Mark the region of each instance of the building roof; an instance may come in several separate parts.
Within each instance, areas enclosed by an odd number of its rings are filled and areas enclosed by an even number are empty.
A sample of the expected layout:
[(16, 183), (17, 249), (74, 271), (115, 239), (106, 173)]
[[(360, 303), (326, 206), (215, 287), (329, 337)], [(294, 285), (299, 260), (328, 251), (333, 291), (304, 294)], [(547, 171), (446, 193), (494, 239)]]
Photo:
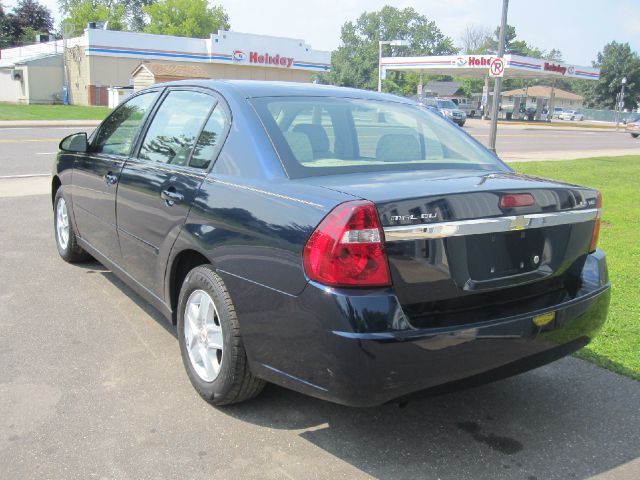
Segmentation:
[(192, 79), (197, 78), (206, 79), (211, 78), (201, 66), (197, 65), (186, 65), (182, 63), (177, 63), (143, 62), (132, 72), (132, 76), (135, 76), (141, 69), (145, 69), (155, 77), (164, 77)]
[(0, 59), (0, 68), (12, 68), (16, 65), (22, 65), (26, 64), (46, 58), (58, 56), (62, 57), (62, 52), (58, 53), (38, 53), (20, 57), (15, 57)]
[[(503, 92), (502, 91), (501, 96), (522, 96), (535, 97), (550, 98), (552, 87), (546, 86), (536, 85), (526, 88), (517, 89)], [(555, 88), (555, 98), (567, 100), (575, 100), (580, 101), (584, 100), (584, 97), (561, 89)]]
[(460, 89), (461, 84), (459, 82), (451, 81), (430, 81), (425, 87), (425, 91), (429, 92), (433, 92), (436, 96), (441, 97), (447, 97), (454, 96), (456, 92)]

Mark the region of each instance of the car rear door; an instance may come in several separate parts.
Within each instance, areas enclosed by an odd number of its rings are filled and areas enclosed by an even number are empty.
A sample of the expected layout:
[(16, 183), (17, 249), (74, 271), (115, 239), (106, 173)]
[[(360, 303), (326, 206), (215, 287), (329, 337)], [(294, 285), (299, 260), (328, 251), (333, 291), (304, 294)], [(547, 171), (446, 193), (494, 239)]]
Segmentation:
[(168, 89), (164, 95), (139, 143), (136, 156), (128, 160), (121, 173), (117, 197), (117, 228), (124, 268), (133, 278), (162, 298), (164, 271), (170, 250), (185, 221), (192, 203), (218, 150), (220, 139), (228, 124), (228, 112), (217, 96), (210, 91), (184, 87)]
[(73, 177), (73, 198), (75, 222), (80, 236), (106, 257), (118, 263), (120, 254), (116, 230), (116, 217), (115, 200), (119, 177), (123, 166), (128, 157), (146, 117), (160, 91), (150, 91), (136, 96), (120, 106), (102, 123), (92, 141), (89, 150), (86, 154), (76, 156)]

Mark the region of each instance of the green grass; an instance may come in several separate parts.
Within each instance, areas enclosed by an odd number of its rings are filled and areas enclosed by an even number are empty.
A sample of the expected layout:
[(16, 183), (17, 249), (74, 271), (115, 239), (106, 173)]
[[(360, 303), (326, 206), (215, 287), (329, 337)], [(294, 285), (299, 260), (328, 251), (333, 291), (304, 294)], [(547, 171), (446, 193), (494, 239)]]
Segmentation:
[(599, 245), (606, 253), (612, 287), (612, 299), (607, 322), (604, 328), (589, 346), (578, 352), (578, 356), (617, 372), (640, 380), (640, 175), (640, 156), (600, 157), (570, 161), (543, 161), (511, 164), (519, 172), (597, 188), (602, 192), (604, 210)]
[(71, 119), (80, 120), (103, 120), (111, 110), (107, 107), (80, 106), (70, 105), (24, 105), (5, 103), (0, 103), (0, 120), (67, 120)]

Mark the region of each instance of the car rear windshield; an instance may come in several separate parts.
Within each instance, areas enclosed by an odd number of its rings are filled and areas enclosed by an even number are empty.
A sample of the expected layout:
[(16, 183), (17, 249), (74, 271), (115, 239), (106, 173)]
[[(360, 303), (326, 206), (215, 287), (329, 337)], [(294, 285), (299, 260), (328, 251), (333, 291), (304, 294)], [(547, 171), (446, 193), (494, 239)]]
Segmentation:
[(289, 177), (293, 178), (361, 172), (455, 169), (498, 171), (510, 170), (491, 153), (466, 134), (460, 128), (437, 114), (425, 110), (416, 105), (397, 102), (346, 98), (308, 97), (265, 97), (251, 100), (281, 159)]

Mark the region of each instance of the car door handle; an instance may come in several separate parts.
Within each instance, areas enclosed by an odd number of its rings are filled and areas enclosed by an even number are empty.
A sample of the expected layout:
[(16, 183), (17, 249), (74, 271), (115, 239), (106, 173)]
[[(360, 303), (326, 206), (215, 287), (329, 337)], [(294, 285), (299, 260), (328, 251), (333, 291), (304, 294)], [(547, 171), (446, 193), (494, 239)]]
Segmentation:
[(161, 191), (161, 198), (165, 200), (166, 205), (170, 207), (177, 203), (183, 202), (184, 196), (176, 191), (174, 187), (168, 187), (170, 188), (165, 190)]
[(105, 181), (107, 185), (113, 185), (117, 183), (118, 181), (118, 177), (111, 172), (108, 172), (108, 173), (104, 175)]

